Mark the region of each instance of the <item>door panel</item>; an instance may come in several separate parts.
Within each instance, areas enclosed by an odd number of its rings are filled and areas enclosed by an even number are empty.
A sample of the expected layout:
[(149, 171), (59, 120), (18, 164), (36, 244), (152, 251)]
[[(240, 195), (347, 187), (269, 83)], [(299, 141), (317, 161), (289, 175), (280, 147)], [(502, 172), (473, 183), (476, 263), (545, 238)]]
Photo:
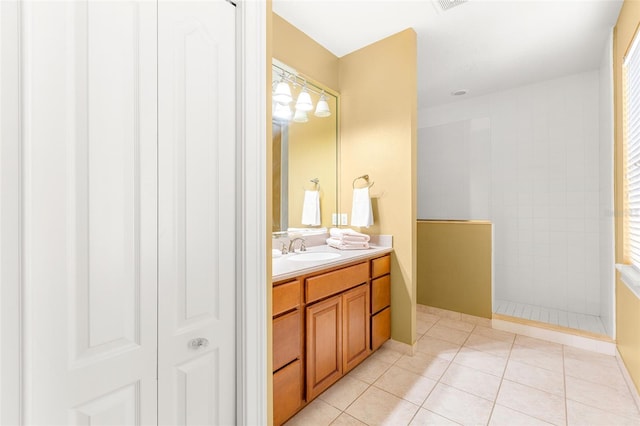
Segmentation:
[(100, 424), (119, 422), (123, 424), (156, 423), (156, 359), (157, 233), (156, 7), (152, 2), (24, 2), (21, 18), (23, 69), (24, 186), (25, 282), (25, 422), (40, 424), (85, 423)]
[[(159, 72), (158, 77), (159, 109), (159, 331), (159, 423), (164, 424), (233, 424), (235, 420), (235, 178), (235, 7), (222, 0), (209, 1), (160, 2), (158, 13)], [(197, 338), (207, 339), (209, 345), (193, 348), (189, 342)]]
[(192, 425), (203, 425), (218, 424), (216, 408), (211, 402), (219, 399), (220, 386), (217, 376), (219, 363), (217, 350), (211, 350), (199, 357), (194, 358), (175, 368), (178, 400), (176, 402), (179, 408), (177, 412), (184, 413), (185, 424)]
[(137, 412), (136, 401), (140, 396), (139, 384), (135, 383), (102, 396), (75, 408), (72, 414), (73, 424), (91, 426), (133, 425), (137, 423), (136, 418)]

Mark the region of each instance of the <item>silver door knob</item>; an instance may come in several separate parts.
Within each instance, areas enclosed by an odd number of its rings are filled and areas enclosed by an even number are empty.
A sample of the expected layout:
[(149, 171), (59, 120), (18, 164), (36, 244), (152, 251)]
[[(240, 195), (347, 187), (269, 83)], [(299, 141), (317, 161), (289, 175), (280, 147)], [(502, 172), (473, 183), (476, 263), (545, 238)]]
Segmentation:
[(190, 340), (188, 344), (189, 348), (197, 350), (198, 349), (202, 348), (206, 348), (209, 344), (209, 343), (208, 339), (204, 338), (195, 338), (191, 340)]

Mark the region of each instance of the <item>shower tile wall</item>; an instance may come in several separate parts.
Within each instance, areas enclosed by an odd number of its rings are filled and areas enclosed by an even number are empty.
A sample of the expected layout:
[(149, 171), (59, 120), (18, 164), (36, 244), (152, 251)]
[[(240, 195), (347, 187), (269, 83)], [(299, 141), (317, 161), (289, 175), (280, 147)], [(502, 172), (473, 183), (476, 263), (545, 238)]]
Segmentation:
[(420, 111), (419, 127), (428, 127), (474, 118), (489, 117), (491, 121), (491, 219), (494, 224), (494, 298), (599, 316), (601, 292), (599, 267), (600, 219), (599, 134), (599, 72), (596, 70)]

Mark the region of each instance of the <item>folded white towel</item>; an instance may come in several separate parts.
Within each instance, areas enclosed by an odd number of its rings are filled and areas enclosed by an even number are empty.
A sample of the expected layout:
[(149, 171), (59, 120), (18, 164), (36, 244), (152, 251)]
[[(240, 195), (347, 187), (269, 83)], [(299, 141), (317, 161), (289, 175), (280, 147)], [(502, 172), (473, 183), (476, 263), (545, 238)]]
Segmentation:
[(333, 238), (341, 239), (344, 241), (348, 241), (359, 242), (363, 241), (367, 242), (370, 240), (370, 236), (366, 234), (357, 232), (351, 229), (347, 228), (343, 229), (335, 228), (330, 228), (330, 236)]
[(351, 226), (366, 227), (373, 225), (373, 215), (371, 201), (369, 193), (369, 186), (364, 188), (358, 188), (353, 190), (353, 198), (351, 218)]
[(326, 241), (327, 245), (338, 249), (345, 250), (355, 250), (368, 249), (370, 245), (366, 242), (354, 243), (343, 242), (342, 240), (335, 238), (328, 238)]
[(301, 223), (304, 225), (318, 226), (321, 224), (320, 213), (320, 200), (319, 191), (306, 190), (304, 197), (302, 213), (302, 218)]
[(313, 234), (328, 233), (328, 229), (326, 227), (314, 228), (305, 228), (289, 227), (288, 229), (287, 227), (287, 232), (291, 233), (291, 232), (303, 234)]

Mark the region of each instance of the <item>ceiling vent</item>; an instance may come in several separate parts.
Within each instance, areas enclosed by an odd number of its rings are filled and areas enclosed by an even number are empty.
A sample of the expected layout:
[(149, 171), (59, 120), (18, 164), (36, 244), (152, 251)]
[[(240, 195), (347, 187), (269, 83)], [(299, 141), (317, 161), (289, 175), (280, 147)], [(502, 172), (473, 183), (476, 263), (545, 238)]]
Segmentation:
[(446, 11), (455, 7), (463, 4), (467, 2), (469, 0), (437, 0), (438, 6), (439, 4), (441, 11)]

